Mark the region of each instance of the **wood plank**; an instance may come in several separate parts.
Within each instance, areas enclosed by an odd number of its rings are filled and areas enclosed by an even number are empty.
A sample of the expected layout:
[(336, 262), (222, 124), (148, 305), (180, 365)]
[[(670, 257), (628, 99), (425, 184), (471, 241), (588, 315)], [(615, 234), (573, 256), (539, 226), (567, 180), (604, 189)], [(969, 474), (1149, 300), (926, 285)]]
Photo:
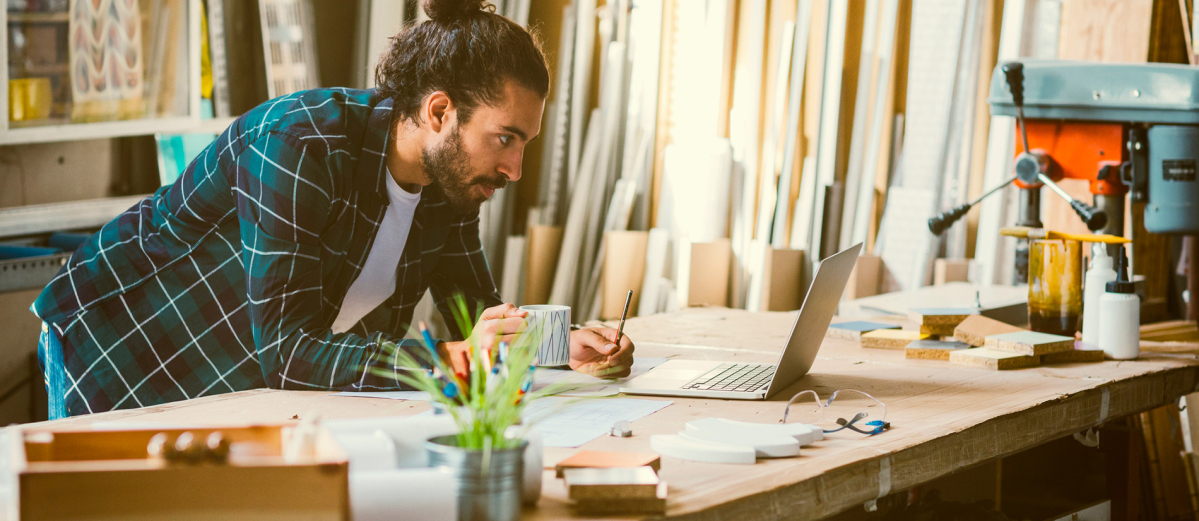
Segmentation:
[(1034, 356), (1067, 351), (1074, 349), (1074, 338), (1048, 334), (1032, 331), (1018, 331), (1020, 332), (1005, 333), (986, 337), (984, 347), (1000, 351), (1011, 352), (1025, 355)]
[(916, 341), (929, 339), (930, 335), (919, 331), (911, 330), (898, 330), (888, 329), (872, 331), (861, 335), (861, 345), (865, 348), (894, 349), (903, 349), (912, 342)]
[(972, 346), (964, 342), (949, 340), (919, 340), (909, 343), (904, 349), (906, 359), (942, 360), (949, 361), (951, 353), (961, 350), (972, 349)]
[(1154, 0), (1062, 0), (1058, 53), (1059, 59), (1139, 63), (1148, 59)]
[(966, 318), (954, 328), (953, 338), (981, 348), (985, 343), (986, 337), (994, 335), (1024, 331), (1024, 329), (981, 315), (974, 315)]
[(998, 371), (1021, 369), (1036, 366), (1041, 362), (1039, 356), (1031, 356), (985, 348), (974, 348), (966, 350), (952, 352), (949, 359), (950, 363)]

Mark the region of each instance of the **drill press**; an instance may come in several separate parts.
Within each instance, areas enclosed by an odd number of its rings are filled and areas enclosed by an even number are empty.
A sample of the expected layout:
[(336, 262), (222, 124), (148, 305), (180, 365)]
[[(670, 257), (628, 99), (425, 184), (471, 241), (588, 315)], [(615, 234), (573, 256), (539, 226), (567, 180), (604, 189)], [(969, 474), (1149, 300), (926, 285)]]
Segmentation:
[[(1017, 226), (1040, 227), (1040, 189), (1045, 186), (1067, 201), (1091, 232), (1123, 236), (1126, 197), (1130, 194), (1133, 202), (1146, 202), (1144, 222), (1149, 233), (1199, 235), (1199, 68), (1172, 64), (1124, 64), (1043, 60), (1001, 63), (994, 71), (988, 100), (993, 116), (1015, 116), (1018, 121), (1014, 176), (976, 199), (929, 219), (929, 230), (938, 235), (962, 217), (975, 204), (1012, 182), (1020, 188)], [(1072, 198), (1055, 183), (1065, 178), (1088, 180), (1094, 206)], [(1021, 240), (1017, 246), (1014, 283), (1026, 283), (1028, 274), (1028, 241)]]

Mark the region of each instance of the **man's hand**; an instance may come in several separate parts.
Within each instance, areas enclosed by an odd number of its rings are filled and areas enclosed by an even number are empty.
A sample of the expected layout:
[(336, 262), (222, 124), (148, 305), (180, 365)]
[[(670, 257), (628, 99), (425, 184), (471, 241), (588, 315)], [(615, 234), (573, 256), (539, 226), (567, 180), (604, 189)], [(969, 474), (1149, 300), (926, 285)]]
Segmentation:
[(472, 342), (479, 346), (481, 350), (496, 350), (499, 342), (507, 342), (511, 344), (515, 339), (518, 332), (523, 332), (526, 326), (525, 318), (528, 312), (520, 310), (511, 303), (485, 309), (480, 318), (473, 328), (471, 338), (466, 341), (444, 343), (443, 358), (449, 360), (456, 374), (470, 374), (469, 359), (470, 346)]
[(616, 329), (610, 328), (586, 328), (570, 333), (570, 367), (576, 371), (597, 377), (606, 378), (626, 377), (630, 374), (633, 361), (634, 344), (627, 335), (623, 335), (619, 346), (615, 345)]

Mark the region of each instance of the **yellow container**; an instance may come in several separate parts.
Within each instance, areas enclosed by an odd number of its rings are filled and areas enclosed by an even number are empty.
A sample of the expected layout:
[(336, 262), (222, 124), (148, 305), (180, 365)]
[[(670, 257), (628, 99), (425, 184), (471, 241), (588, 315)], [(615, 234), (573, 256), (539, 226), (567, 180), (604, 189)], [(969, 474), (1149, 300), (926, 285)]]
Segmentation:
[(1082, 310), (1082, 281), (1081, 242), (1073, 240), (1033, 240), (1030, 245), (1029, 270), (1029, 298), (1028, 307), (1030, 328), (1035, 331), (1073, 337), (1077, 331)]
[(49, 117), (52, 105), (52, 94), (50, 78), (24, 78), (9, 80), (9, 120), (14, 121), (27, 121), (45, 119)]

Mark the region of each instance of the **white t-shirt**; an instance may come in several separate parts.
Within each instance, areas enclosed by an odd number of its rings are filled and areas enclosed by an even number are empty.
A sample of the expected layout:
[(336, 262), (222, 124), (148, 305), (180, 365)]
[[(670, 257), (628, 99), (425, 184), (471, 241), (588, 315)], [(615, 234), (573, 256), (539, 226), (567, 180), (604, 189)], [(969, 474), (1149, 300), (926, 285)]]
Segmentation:
[(399, 187), (388, 170), (386, 185), (390, 203), (387, 209), (363, 268), (348, 290), (331, 330), (336, 334), (347, 331), (395, 292), (397, 268), (410, 231), (416, 208), (420, 200), (421, 192), (411, 193)]

